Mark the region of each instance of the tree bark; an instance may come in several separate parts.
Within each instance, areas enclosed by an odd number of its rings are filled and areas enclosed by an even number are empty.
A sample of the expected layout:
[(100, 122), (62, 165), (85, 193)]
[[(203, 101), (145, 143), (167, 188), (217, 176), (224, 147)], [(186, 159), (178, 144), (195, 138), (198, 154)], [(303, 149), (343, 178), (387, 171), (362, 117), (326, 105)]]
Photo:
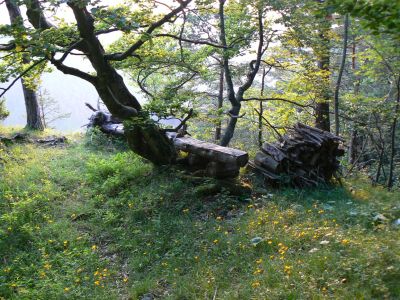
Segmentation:
[(387, 186), (390, 190), (393, 186), (394, 180), (394, 160), (396, 153), (396, 147), (395, 143), (396, 139), (396, 129), (397, 125), (398, 115), (400, 111), (400, 77), (397, 78), (396, 88), (396, 92), (397, 92), (395, 109), (394, 114), (395, 114), (393, 120), (391, 128), (391, 143), (390, 147), (391, 155), (390, 153), (389, 172)]
[[(262, 147), (263, 141), (263, 111), (264, 113), (263, 101), (259, 101), (259, 105), (258, 124), (258, 143), (260, 148)], [(267, 73), (265, 67), (264, 67), (262, 76), (261, 89), (261, 99), (264, 95), (265, 85), (265, 78)]]
[(27, 116), (27, 123), (26, 127), (30, 129), (39, 130), (44, 130), (45, 126), (43, 121), (41, 117), (39, 104), (36, 91), (33, 90), (28, 87), (25, 83), (24, 79), (21, 79), (24, 97)]
[(334, 98), (334, 102), (335, 124), (335, 135), (339, 135), (340, 126), (339, 117), (339, 97), (340, 87), (346, 62), (347, 52), (348, 37), (349, 19), (349, 15), (347, 14), (345, 15), (344, 26), (343, 48), (342, 58), (337, 80), (335, 89)]
[(219, 141), (221, 138), (222, 126), (222, 121), (220, 117), (220, 112), (223, 106), (224, 80), (224, 68), (222, 62), (221, 64), (219, 80), (219, 84), (218, 103), (217, 107), (218, 111), (218, 118), (216, 126), (215, 139), (217, 141)]
[(321, 70), (323, 74), (321, 77), (321, 83), (319, 87), (320, 91), (319, 100), (316, 104), (315, 109), (316, 120), (315, 124), (317, 128), (330, 132), (330, 122), (329, 103), (331, 99), (331, 94), (329, 81), (330, 77), (329, 73), (330, 71), (330, 43), (329, 34), (331, 23), (331, 15), (327, 14), (324, 21), (319, 30), (320, 45), (317, 51), (317, 55), (318, 59), (317, 63), (319, 70)]
[[(28, 86), (23, 78), (21, 80), (23, 91), (24, 96), (27, 119), (26, 127), (30, 129), (37, 130), (44, 130), (44, 126), (40, 114), (40, 110), (37, 96), (36, 92)], [(6, 5), (10, 18), (11, 24), (16, 25), (23, 26), (23, 19), (19, 7), (11, 0), (5, 0)], [(29, 64), (30, 62), (29, 58), (25, 55), (23, 55), (23, 64)]]
[[(362, 143), (361, 138), (355, 124), (353, 123), (351, 131), (351, 136), (349, 148), (349, 162), (350, 164), (354, 164), (356, 160), (356, 159), (359, 155), (358, 152), (358, 148), (361, 143)], [(352, 50), (352, 69), (355, 76), (354, 90), (354, 94), (356, 97), (359, 95), (361, 80), (359, 76), (354, 73), (357, 71), (356, 52), (357, 48), (355, 36), (353, 37)]]

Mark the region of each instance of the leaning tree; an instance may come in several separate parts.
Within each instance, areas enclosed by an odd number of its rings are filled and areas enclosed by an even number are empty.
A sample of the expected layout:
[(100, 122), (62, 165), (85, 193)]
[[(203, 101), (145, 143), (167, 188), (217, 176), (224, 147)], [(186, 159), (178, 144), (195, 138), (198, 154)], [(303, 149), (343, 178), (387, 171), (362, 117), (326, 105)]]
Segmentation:
[[(138, 50), (147, 43), (156, 43), (159, 37), (177, 39), (183, 38), (169, 32), (173, 24), (178, 21), (193, 0), (176, 0), (174, 5), (168, 5), (159, 1), (131, 1), (129, 5), (122, 5), (112, 8), (101, 5), (101, 1), (91, 0), (46, 1), (32, 0), (11, 0), (16, 4), (26, 7), (26, 15), (31, 26), (24, 31), (14, 32), (14, 36), (21, 33), (7, 45), (2, 45), (2, 49), (22, 49), (31, 55), (32, 64), (22, 72), (21, 77), (39, 65), (48, 62), (63, 73), (81, 78), (94, 86), (100, 97), (113, 116), (125, 121), (125, 132), (130, 148), (135, 152), (156, 164), (167, 164), (173, 162), (176, 157), (176, 152), (172, 143), (151, 119), (149, 114), (144, 110), (138, 100), (127, 87), (122, 76), (117, 71), (117, 63), (137, 55)], [(123, 52), (107, 52), (98, 36), (115, 32), (134, 34), (137, 38)], [(81, 55), (88, 59), (93, 68), (93, 72), (86, 72), (76, 67), (68, 66), (65, 60), (71, 55)], [(71, 24), (56, 14), (65, 9), (72, 11), (75, 21)], [(168, 12), (164, 14), (156, 14), (156, 6), (163, 6)], [(186, 42), (201, 44), (202, 40), (192, 41), (185, 38)], [(53, 16), (50, 20), (47, 15)]]

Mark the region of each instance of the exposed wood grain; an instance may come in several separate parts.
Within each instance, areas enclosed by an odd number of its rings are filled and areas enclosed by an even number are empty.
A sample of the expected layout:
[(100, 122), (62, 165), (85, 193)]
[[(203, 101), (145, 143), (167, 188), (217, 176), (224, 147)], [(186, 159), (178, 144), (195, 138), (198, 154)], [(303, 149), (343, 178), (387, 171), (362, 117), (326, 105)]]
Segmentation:
[(296, 186), (314, 186), (321, 182), (328, 183), (338, 171), (339, 167), (339, 162), (337, 158), (344, 155), (344, 150), (341, 146), (342, 139), (328, 132), (299, 123), (290, 130), (275, 143), (265, 143), (257, 154), (253, 162), (249, 163), (253, 168), (260, 172), (269, 183), (289, 183)]

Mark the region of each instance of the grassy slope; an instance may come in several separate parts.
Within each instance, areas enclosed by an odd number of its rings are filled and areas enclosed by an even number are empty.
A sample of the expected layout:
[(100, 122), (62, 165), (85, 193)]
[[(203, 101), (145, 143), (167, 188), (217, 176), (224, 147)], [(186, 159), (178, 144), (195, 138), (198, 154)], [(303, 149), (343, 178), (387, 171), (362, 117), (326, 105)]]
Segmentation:
[[(195, 183), (180, 176), (178, 171), (171, 169), (154, 169), (130, 152), (117, 153), (110, 149), (103, 151), (87, 148), (82, 144), (74, 144), (64, 148), (46, 148), (29, 145), (16, 146), (1, 154), (6, 161), (0, 172), (0, 255), (2, 262), (0, 273), (0, 298), (11, 299), (71, 299), (75, 298), (102, 299), (140, 298), (146, 294), (169, 299), (213, 299), (253, 299), (316, 299), (328, 297), (352, 299), (359, 298), (399, 298), (400, 266), (399, 228), (395, 228), (393, 220), (400, 217), (399, 192), (389, 193), (380, 188), (372, 188), (360, 181), (346, 183), (344, 188), (323, 189), (311, 191), (281, 190), (264, 190), (255, 186), (253, 197), (233, 197), (225, 193), (205, 196), (199, 191), (209, 182)], [(379, 212), (389, 220), (374, 221), (373, 217)]]

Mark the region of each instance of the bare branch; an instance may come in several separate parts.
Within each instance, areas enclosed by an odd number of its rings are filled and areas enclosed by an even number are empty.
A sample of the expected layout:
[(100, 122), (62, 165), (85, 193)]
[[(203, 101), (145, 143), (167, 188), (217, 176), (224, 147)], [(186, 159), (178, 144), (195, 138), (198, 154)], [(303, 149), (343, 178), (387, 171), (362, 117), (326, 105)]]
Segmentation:
[(178, 126), (172, 129), (162, 129), (163, 132), (178, 132), (178, 131), (186, 126), (186, 122), (193, 116), (193, 109), (190, 109), (188, 114), (181, 122)]
[(0, 44), (0, 51), (8, 51), (12, 50), (16, 48), (16, 44), (14, 43), (11, 43), (7, 44)]
[(227, 48), (227, 46), (219, 45), (215, 43), (205, 40), (193, 40), (185, 38), (171, 34), (155, 34), (151, 36), (154, 37), (168, 37), (179, 40), (181, 42), (187, 42), (193, 44), (197, 44), (208, 45), (217, 48)]
[(97, 109), (96, 109), (91, 105), (89, 103), (85, 102), (85, 104), (88, 108), (94, 112), (97, 112)]
[(294, 105), (305, 108), (313, 108), (313, 106), (311, 105), (306, 105), (295, 102), (295, 101), (283, 98), (276, 97), (266, 98), (250, 97), (252, 98), (245, 98), (241, 100), (244, 101), (281, 101), (293, 104)]
[(282, 138), (282, 136), (276, 128), (276, 127), (271, 124), (257, 109), (254, 109), (259, 116), (264, 120), (271, 129), (273, 129), (273, 131), (280, 137), (278, 138)]
[(96, 77), (86, 73), (78, 69), (71, 67), (67, 66), (63, 64), (57, 60), (53, 58), (50, 61), (56, 68), (65, 74), (72, 75), (78, 77), (87, 81), (93, 84), (95, 84), (97, 79)]
[(243, 118), (246, 114), (246, 112), (240, 115), (233, 115), (231, 112), (227, 112), (227, 116), (228, 114), (231, 118), (236, 119)]

